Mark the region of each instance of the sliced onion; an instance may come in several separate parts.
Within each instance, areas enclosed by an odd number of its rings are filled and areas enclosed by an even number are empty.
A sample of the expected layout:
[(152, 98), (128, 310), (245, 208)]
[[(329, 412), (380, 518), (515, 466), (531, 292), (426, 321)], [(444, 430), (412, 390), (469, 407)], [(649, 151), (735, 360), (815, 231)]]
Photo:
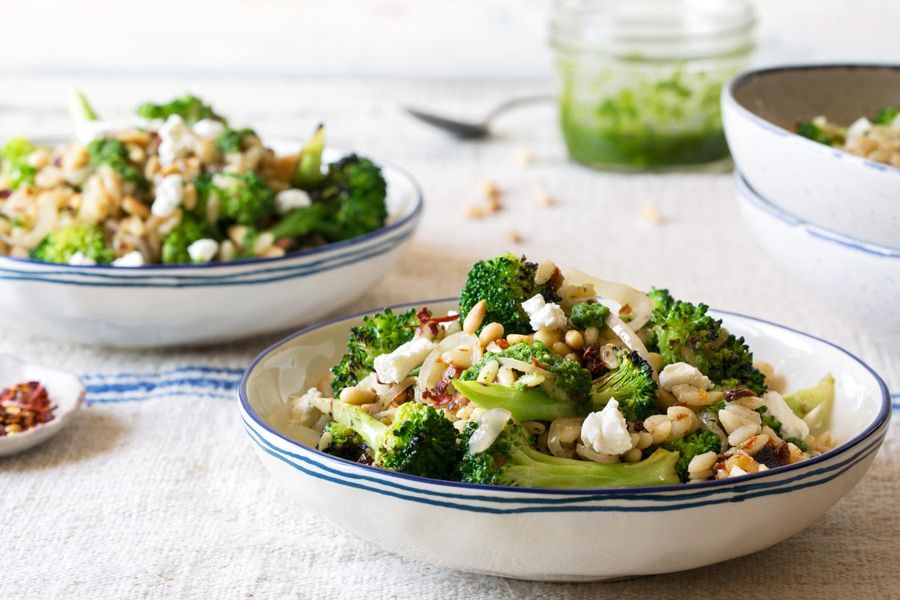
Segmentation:
[[(574, 449), (570, 445), (579, 439), (581, 429), (584, 419), (580, 417), (564, 417), (555, 419), (551, 423), (548, 434), (547, 443), (548, 448), (554, 456), (565, 458), (571, 458), (574, 454)], [(569, 445), (569, 448), (564, 447), (563, 444)]]
[(468, 451), (473, 454), (485, 451), (492, 445), (512, 416), (509, 410), (495, 408), (487, 411), (480, 416), (478, 420), (479, 427), (472, 434), (468, 442)]
[(509, 367), (523, 373), (534, 373), (542, 375), (547, 379), (552, 379), (552, 374), (548, 371), (541, 368), (533, 364), (515, 359), (506, 357), (498, 357), (497, 359), (501, 365)]
[(619, 457), (616, 455), (612, 455), (600, 454), (580, 443), (576, 444), (576, 451), (579, 456), (588, 460), (603, 464), (611, 464), (619, 462)]
[(650, 355), (644, 344), (631, 328), (618, 317), (612, 313), (607, 316), (606, 324), (621, 340), (629, 349), (637, 352), (652, 368), (654, 381), (658, 379), (658, 372)]
[(716, 434), (720, 438), (721, 446), (723, 449), (728, 447), (728, 437), (722, 428), (717, 415), (718, 414), (707, 411), (705, 411), (698, 414), (699, 419), (704, 428)]
[(650, 320), (653, 308), (652, 302), (645, 293), (625, 284), (599, 279), (576, 269), (571, 269), (566, 272), (564, 281), (565, 285), (580, 286), (591, 284), (599, 296), (613, 300), (621, 307), (626, 305), (631, 308), (633, 316), (629, 323), (634, 331), (638, 331)]
[(482, 358), (482, 350), (478, 337), (474, 334), (463, 332), (458, 332), (448, 336), (441, 341), (424, 360), (421, 366), (417, 381), (418, 381), (417, 391), (419, 395), (424, 391), (432, 389), (440, 380), (446, 367), (442, 368), (435, 368), (444, 353), (460, 346), (471, 347), (473, 364)]

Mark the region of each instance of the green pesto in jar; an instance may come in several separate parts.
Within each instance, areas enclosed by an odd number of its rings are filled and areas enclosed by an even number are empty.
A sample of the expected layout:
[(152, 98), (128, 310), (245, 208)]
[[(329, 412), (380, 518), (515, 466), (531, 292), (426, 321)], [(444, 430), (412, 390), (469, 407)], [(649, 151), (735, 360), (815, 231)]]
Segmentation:
[(635, 169), (642, 170), (712, 163), (729, 156), (720, 117), (719, 98), (723, 82), (732, 73), (688, 72), (681, 65), (651, 69), (605, 69), (599, 73), (593, 71), (587, 79), (574, 63), (560, 64), (561, 83), (560, 104), (561, 127), (570, 156), (577, 161), (593, 167)]

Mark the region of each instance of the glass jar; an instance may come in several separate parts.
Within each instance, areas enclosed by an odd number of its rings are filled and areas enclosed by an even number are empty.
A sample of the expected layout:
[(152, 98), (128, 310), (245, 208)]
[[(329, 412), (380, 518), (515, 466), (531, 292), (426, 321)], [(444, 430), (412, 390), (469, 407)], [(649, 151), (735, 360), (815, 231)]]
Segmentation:
[(747, 67), (753, 47), (754, 12), (747, 0), (564, 0), (557, 2), (551, 25), (551, 43), (556, 52), (561, 126), (571, 159), (593, 167), (634, 170), (655, 170), (713, 163), (729, 156), (722, 128), (719, 99), (723, 82)]

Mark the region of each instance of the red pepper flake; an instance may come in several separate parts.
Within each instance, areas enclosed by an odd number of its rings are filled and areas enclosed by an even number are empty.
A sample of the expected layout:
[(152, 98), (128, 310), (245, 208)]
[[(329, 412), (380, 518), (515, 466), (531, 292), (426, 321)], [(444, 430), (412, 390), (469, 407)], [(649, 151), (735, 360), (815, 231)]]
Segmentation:
[(45, 387), (40, 382), (32, 381), (14, 385), (0, 392), (0, 437), (23, 432), (54, 419), (53, 411), (57, 408), (51, 405), (49, 397)]

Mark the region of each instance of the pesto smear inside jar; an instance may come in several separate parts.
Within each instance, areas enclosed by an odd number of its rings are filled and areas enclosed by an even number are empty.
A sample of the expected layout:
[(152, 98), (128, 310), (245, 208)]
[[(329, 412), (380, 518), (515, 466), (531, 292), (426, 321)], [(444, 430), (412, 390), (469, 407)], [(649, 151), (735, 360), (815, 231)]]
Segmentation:
[(557, 52), (560, 118), (563, 136), (571, 159), (595, 168), (627, 170), (657, 170), (715, 163), (729, 156), (721, 121), (719, 98), (723, 83), (746, 66), (752, 46), (753, 13), (750, 7), (740, 0), (636, 0), (625, 3), (602, 0), (574, 0), (562, 2), (553, 23), (553, 42)]

